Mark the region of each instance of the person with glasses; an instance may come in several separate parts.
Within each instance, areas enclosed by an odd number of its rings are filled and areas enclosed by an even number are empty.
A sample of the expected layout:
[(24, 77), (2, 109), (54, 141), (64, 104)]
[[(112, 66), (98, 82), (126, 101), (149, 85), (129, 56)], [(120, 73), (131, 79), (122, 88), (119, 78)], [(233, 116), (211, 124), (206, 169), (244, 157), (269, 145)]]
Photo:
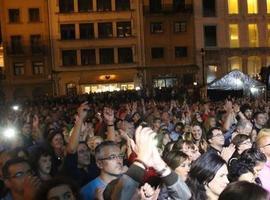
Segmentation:
[(219, 155), (220, 155), (227, 163), (235, 151), (235, 147), (232, 143), (229, 147), (224, 147), (225, 141), (224, 135), (219, 127), (214, 127), (209, 130), (206, 137), (209, 145), (207, 152), (210, 152)]
[(122, 175), (124, 171), (123, 164), (123, 160), (124, 156), (121, 152), (120, 148), (119, 147), (115, 142), (111, 141), (104, 141), (96, 147), (95, 151), (96, 163), (101, 172), (100, 173), (100, 174), (97, 178), (90, 182), (81, 189), (80, 193), (83, 200), (94, 200), (97, 192), (102, 193), (103, 191), (110, 182)]
[(5, 186), (9, 189), (9, 193), (1, 200), (23, 200), (25, 199), (30, 200), (34, 199), (36, 192), (40, 186), (41, 182), (38, 178), (33, 176), (33, 172), (30, 165), (27, 160), (25, 160), (21, 158), (15, 158), (8, 160), (4, 165), (2, 169)]
[(267, 160), (263, 168), (259, 174), (259, 177), (263, 187), (264, 188), (269, 192), (270, 192), (270, 154), (270, 129), (261, 129), (256, 139), (256, 147), (260, 149), (262, 153), (264, 153), (267, 159)]

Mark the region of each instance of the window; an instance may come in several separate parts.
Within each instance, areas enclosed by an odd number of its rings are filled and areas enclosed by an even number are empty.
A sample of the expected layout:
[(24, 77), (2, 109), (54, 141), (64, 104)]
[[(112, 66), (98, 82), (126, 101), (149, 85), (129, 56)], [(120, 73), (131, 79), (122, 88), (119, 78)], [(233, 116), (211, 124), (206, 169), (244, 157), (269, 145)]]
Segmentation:
[(62, 50), (62, 65), (64, 66), (68, 66), (77, 65), (77, 54), (76, 50)]
[(66, 86), (66, 94), (72, 96), (77, 95), (77, 93), (76, 84), (74, 83), (67, 83)]
[(270, 14), (270, 0), (266, 0), (267, 8), (267, 14)]
[(130, 37), (131, 35), (131, 22), (117, 22), (117, 37)]
[(60, 27), (61, 35), (61, 39), (64, 40), (71, 40), (75, 39), (75, 24), (61, 24)]
[(258, 38), (258, 31), (257, 24), (248, 24), (248, 28), (249, 40), (249, 46), (252, 47), (258, 47), (259, 43)]
[(130, 0), (116, 0), (116, 10), (130, 10)]
[(239, 13), (238, 6), (238, 0), (228, 0), (228, 13), (231, 14), (238, 14)]
[(211, 26), (204, 26), (204, 43), (206, 47), (216, 47), (217, 45), (217, 41), (216, 26), (209, 25)]
[(173, 10), (176, 11), (181, 11), (185, 9), (185, 0), (173, 0)]
[(15, 76), (24, 75), (25, 71), (25, 68), (24, 63), (14, 63), (13, 68), (14, 66), (14, 74)]
[(257, 14), (258, 12), (258, 7), (257, 0), (247, 0), (247, 4), (248, 14)]
[(32, 22), (39, 22), (40, 20), (40, 15), (39, 8), (29, 8), (28, 13), (29, 11), (29, 21)]
[(10, 9), (8, 10), (9, 14), (9, 22), (12, 23), (19, 23), (20, 21), (20, 14), (19, 9)]
[(81, 64), (84, 65), (94, 65), (96, 64), (96, 60), (95, 49), (81, 49)]
[(260, 73), (261, 69), (261, 59), (259, 57), (255, 56), (251, 56), (249, 57), (248, 58), (248, 75), (254, 76)]
[(94, 28), (93, 23), (86, 23), (82, 24), (79, 24), (80, 34), (80, 39), (89, 39), (94, 38)]
[(60, 13), (63, 13), (74, 12), (74, 1), (72, 0), (59, 0), (59, 5)]
[(16, 36), (11, 36), (11, 52), (15, 54), (18, 53), (23, 53), (23, 50), (21, 40), (22, 39), (20, 35), (19, 37), (18, 35)]
[(44, 72), (44, 63), (42, 62), (33, 62), (32, 64), (33, 70), (33, 74), (36, 75), (43, 74)]
[(154, 47), (156, 48), (151, 48), (151, 55), (152, 59), (154, 59), (163, 58), (164, 56), (164, 48), (160, 47)]
[(41, 47), (41, 35), (31, 35), (30, 38), (31, 52), (34, 53), (41, 53), (42, 48)]
[(203, 0), (203, 17), (215, 17), (216, 15), (216, 7), (215, 0)]
[(97, 10), (100, 11), (111, 11), (112, 10), (111, 1), (112, 0), (98, 0), (97, 3)]
[(78, 0), (78, 11), (81, 12), (88, 12), (93, 10), (93, 0)]
[(188, 55), (187, 51), (187, 47), (175, 47), (175, 56), (176, 58), (187, 57), (187, 53)]
[(118, 63), (133, 63), (133, 57), (132, 48), (118, 48)]
[(103, 48), (99, 50), (100, 58), (100, 64), (113, 64), (114, 62), (114, 49), (112, 48)]
[(241, 57), (233, 56), (235, 57), (232, 57), (228, 58), (229, 66), (231, 70), (238, 70), (242, 71), (242, 61)]
[(230, 42), (230, 46), (231, 48), (235, 48), (239, 47), (239, 35), (238, 28), (238, 24), (229, 24), (229, 32)]
[(186, 32), (187, 30), (187, 23), (184, 21), (178, 21), (180, 22), (175, 22), (174, 25), (174, 31), (175, 33)]
[(153, 33), (162, 33), (163, 31), (163, 24), (160, 22), (154, 22), (150, 23), (150, 32)]
[(112, 29), (112, 23), (110, 22), (106, 23), (98, 23), (98, 30), (99, 38), (108, 38), (113, 36)]
[(149, 0), (150, 12), (155, 13), (161, 12), (162, 8), (162, 5), (161, 0)]

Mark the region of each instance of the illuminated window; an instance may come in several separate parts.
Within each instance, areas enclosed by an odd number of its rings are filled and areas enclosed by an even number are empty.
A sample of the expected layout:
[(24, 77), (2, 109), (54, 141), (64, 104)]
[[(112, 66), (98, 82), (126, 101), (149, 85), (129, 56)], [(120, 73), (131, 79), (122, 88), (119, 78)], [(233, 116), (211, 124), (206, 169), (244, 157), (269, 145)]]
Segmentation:
[(267, 56), (267, 60), (266, 58), (267, 64), (266, 65), (267, 67), (270, 66), (270, 56)]
[(267, 45), (270, 46), (270, 24), (267, 24)]
[(237, 48), (235, 47), (239, 47), (239, 36), (238, 25), (236, 24), (230, 24), (229, 27), (229, 31), (230, 43), (230, 47)]
[(238, 12), (238, 0), (228, 0), (228, 13), (231, 14), (238, 14), (239, 10)]
[(258, 5), (257, 0), (247, 0), (248, 15), (249, 14), (257, 14), (258, 12)]
[(249, 46), (252, 47), (258, 47), (259, 43), (258, 38), (258, 31), (257, 24), (248, 24), (248, 28), (249, 40)]
[(241, 57), (234, 56), (236, 57), (232, 57), (228, 58), (228, 60), (229, 66), (231, 70), (238, 70), (242, 71), (242, 61)]
[(260, 73), (261, 67), (261, 59), (259, 57), (255, 56), (250, 56), (252, 57), (248, 57), (248, 64), (247, 68), (248, 66), (247, 72), (249, 75), (254, 76)]
[(270, 0), (266, 0), (267, 6), (267, 13), (270, 14)]

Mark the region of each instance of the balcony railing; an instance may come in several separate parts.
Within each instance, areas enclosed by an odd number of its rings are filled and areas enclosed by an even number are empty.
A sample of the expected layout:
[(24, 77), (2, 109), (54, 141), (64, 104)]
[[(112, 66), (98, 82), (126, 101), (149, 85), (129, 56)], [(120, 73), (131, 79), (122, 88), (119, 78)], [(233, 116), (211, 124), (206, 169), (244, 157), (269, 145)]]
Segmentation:
[(48, 46), (44, 45), (36, 45), (32, 46), (20, 45), (14, 46), (14, 47), (10, 45), (6, 45), (6, 51), (8, 55), (23, 55), (21, 56), (30, 55), (47, 55), (48, 51)]
[(193, 11), (193, 5), (191, 4), (185, 4), (182, 6), (178, 7), (174, 7), (173, 4), (162, 4), (162, 5), (161, 9), (156, 9), (152, 10), (151, 11), (150, 6), (144, 6), (144, 14), (167, 14), (184, 13), (192, 13)]

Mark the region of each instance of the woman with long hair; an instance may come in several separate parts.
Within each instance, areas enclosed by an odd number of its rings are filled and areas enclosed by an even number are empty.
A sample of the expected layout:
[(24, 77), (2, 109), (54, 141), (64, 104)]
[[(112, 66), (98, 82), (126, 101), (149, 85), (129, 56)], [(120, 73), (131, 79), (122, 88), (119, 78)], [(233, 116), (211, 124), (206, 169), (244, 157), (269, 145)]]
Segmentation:
[(201, 156), (195, 161), (193, 163), (190, 170), (189, 175), (187, 179), (187, 183), (191, 191), (192, 195), (191, 200), (217, 200), (220, 194), (226, 187), (229, 182), (227, 178), (228, 172), (226, 161), (219, 156), (215, 154), (211, 153), (206, 153)]

